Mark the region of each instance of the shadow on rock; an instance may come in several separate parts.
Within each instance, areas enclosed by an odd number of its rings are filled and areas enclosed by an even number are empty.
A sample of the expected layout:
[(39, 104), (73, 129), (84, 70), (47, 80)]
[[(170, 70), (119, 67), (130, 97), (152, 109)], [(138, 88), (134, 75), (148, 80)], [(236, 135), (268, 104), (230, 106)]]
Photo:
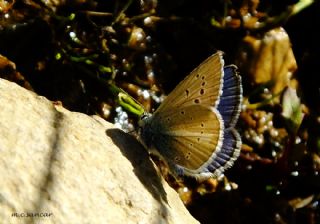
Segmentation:
[(167, 196), (160, 178), (147, 152), (143, 147), (133, 136), (122, 131), (118, 129), (109, 129), (105, 132), (112, 140), (115, 145), (120, 149), (122, 153), (132, 164), (134, 168), (134, 172), (138, 178), (145, 187), (151, 194), (155, 199), (161, 203), (168, 203)]

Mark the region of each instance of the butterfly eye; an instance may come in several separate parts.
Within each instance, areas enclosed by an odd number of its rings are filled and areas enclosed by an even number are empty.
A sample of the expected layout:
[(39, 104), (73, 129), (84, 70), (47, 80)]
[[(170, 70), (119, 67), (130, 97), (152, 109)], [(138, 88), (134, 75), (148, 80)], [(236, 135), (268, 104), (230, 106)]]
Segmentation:
[(138, 125), (140, 128), (145, 126), (147, 122), (148, 124), (149, 120), (148, 118), (152, 117), (151, 116), (151, 114), (147, 113), (143, 113), (141, 116), (139, 122), (138, 120)]
[(144, 120), (148, 118), (149, 116), (150, 118), (150, 114), (148, 113), (143, 113), (140, 118), (142, 120)]

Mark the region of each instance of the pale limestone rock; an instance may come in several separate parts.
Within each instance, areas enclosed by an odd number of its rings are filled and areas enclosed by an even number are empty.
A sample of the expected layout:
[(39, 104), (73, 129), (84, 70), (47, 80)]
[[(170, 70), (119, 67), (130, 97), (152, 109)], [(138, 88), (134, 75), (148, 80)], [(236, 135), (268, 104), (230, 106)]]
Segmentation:
[[(97, 117), (92, 117), (79, 113), (71, 112), (59, 106), (55, 106), (52, 102), (8, 81), (0, 79), (0, 177), (0, 223), (100, 223), (187, 223), (199, 223), (189, 214), (176, 193), (163, 179), (150, 159), (147, 153), (133, 137), (114, 128), (113, 125)], [(13, 217), (14, 212), (21, 216), (31, 213), (50, 216), (48, 217)]]

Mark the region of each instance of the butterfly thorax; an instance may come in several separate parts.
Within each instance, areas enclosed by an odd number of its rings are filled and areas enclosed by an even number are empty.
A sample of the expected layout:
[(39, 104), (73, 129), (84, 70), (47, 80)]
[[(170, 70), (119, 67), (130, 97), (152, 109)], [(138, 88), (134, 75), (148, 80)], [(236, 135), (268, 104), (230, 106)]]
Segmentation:
[(154, 132), (152, 129), (151, 123), (152, 121), (152, 114), (148, 113), (144, 113), (141, 117), (138, 123), (139, 129), (139, 134), (141, 142), (145, 145), (146, 148), (150, 148), (152, 145), (153, 140), (154, 136)]
[(155, 145), (155, 143), (159, 138), (163, 132), (163, 126), (158, 122), (157, 121), (156, 116), (154, 113), (153, 115), (149, 113), (144, 113), (141, 117), (139, 123), (138, 121), (139, 129), (139, 139), (142, 143), (149, 151), (149, 152), (158, 154), (157, 149)]

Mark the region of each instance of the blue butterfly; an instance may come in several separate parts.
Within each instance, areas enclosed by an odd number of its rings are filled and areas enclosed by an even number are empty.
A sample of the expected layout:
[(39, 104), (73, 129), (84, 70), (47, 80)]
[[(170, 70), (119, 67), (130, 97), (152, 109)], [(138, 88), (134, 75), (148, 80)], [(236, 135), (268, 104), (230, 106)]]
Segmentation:
[(182, 81), (177, 86), (165, 99), (159, 107), (153, 114), (145, 113), (141, 116), (139, 123), (139, 138), (146, 148), (152, 153), (157, 155), (167, 163), (174, 174), (191, 176), (200, 179), (206, 179), (210, 177), (219, 177), (228, 167), (232, 166), (234, 162), (240, 154), (241, 138), (235, 127), (237, 121), (240, 113), (242, 100), (242, 91), (241, 78), (236, 71), (236, 66), (232, 65), (224, 67), (224, 61), (222, 56), (222, 52), (217, 52), (208, 58), (195, 69)]

